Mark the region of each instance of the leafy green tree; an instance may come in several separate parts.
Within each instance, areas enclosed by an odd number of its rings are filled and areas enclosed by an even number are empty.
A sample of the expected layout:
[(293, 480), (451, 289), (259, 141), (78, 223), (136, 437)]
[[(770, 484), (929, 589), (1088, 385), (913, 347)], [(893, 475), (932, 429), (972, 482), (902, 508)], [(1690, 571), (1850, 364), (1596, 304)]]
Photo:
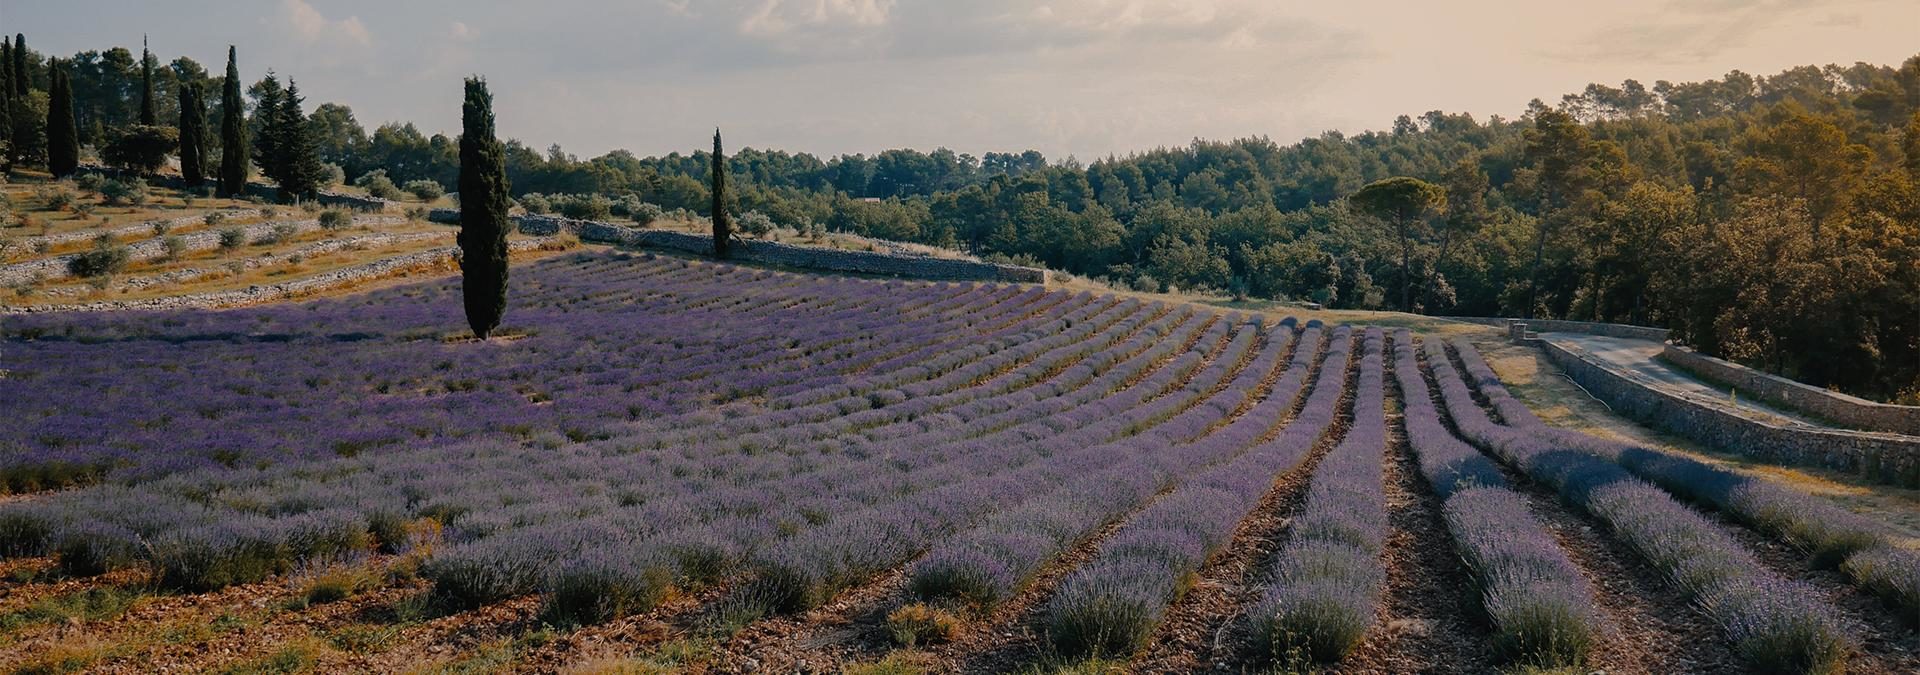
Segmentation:
[(711, 211), (712, 233), (714, 245), (714, 254), (716, 258), (724, 259), (728, 257), (732, 234), (732, 224), (727, 210), (728, 204), (726, 184), (726, 163), (722, 148), (721, 132), (716, 128), (713, 144), (710, 193), (712, 201)]
[(133, 125), (117, 131), (113, 138), (101, 151), (102, 158), (110, 165), (150, 176), (166, 164), (167, 157), (178, 147), (179, 139), (178, 132), (170, 127)]
[(1534, 165), (1540, 194), (1533, 246), (1534, 252), (1529, 271), (1523, 317), (1531, 319), (1539, 305), (1540, 274), (1549, 239), (1555, 226), (1565, 220), (1568, 203), (1584, 190), (1589, 181), (1588, 162), (1593, 152), (1593, 143), (1587, 129), (1568, 113), (1555, 110), (1542, 109), (1534, 111), (1534, 125), (1526, 134), (1526, 157)]
[(79, 157), (78, 135), (73, 110), (73, 100), (70, 78), (65, 67), (55, 60), (50, 60), (50, 86), (47, 127), (48, 143), (48, 166), (50, 173), (56, 177), (65, 177), (74, 174), (78, 167)]
[(183, 179), (190, 186), (197, 186), (204, 182), (207, 139), (207, 118), (202, 84), (198, 82), (189, 82), (179, 88), (180, 103), (179, 132), (180, 142), (179, 157)]
[(250, 153), (247, 140), (247, 129), (235, 48), (230, 45), (223, 86), (222, 113), (221, 160), (219, 178), (219, 192), (224, 196), (234, 196), (244, 193), (246, 186)]
[(1398, 244), (1401, 288), (1401, 311), (1413, 312), (1412, 297), (1413, 259), (1415, 247), (1431, 234), (1430, 220), (1446, 207), (1446, 193), (1441, 187), (1415, 178), (1400, 176), (1370, 183), (1348, 198), (1356, 209), (1389, 225)]
[(506, 287), (508, 279), (508, 233), (509, 183), (506, 175), (504, 151), (496, 135), (491, 95), (484, 80), (476, 77), (466, 79), (463, 109), (463, 132), (460, 138), (460, 190), (461, 228), (458, 235), (461, 257), (465, 312), (475, 336), (483, 340), (498, 326), (506, 306)]
[(286, 171), (286, 156), (280, 142), (285, 129), (282, 123), (284, 90), (276, 74), (270, 71), (266, 76), (248, 88), (248, 95), (253, 101), (252, 112), (247, 122), (248, 136), (251, 143), (252, 160), (265, 176), (277, 182)]

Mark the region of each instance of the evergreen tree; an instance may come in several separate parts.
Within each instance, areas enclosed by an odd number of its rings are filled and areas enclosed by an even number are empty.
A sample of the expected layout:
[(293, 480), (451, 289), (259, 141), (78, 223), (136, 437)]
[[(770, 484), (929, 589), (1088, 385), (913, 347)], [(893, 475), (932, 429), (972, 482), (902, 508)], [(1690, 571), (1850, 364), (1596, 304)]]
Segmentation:
[(188, 186), (199, 186), (205, 179), (206, 117), (203, 85), (199, 82), (186, 82), (179, 87), (180, 117), (179, 121), (180, 141), (179, 158), (183, 177)]
[(143, 36), (143, 49), (141, 62), (142, 92), (140, 114), (140, 124), (150, 126), (157, 125), (154, 97), (153, 74), (154, 57), (146, 47), (146, 41)]
[(499, 323), (506, 307), (506, 287), (508, 279), (507, 220), (509, 183), (506, 173), (504, 147), (496, 136), (492, 97), (483, 79), (475, 77), (466, 80), (463, 108), (463, 132), (459, 141), (460, 172), (459, 177), (461, 225), (457, 240), (461, 250), (465, 312), (475, 336), (484, 340)]
[(287, 88), (280, 98), (280, 109), (273, 121), (274, 147), (277, 153), (279, 175), (273, 176), (280, 185), (282, 199), (287, 200), (315, 198), (325, 169), (319, 157), (314, 137), (306, 116), (301, 108), (302, 100), (295, 83), (290, 80)]
[(284, 154), (279, 144), (281, 133), (279, 121), (283, 109), (282, 100), (284, 92), (272, 71), (253, 87), (257, 98), (253, 113), (248, 122), (249, 135), (252, 141), (252, 157), (254, 162), (268, 178), (278, 181), (284, 173)]
[(48, 147), (48, 170), (56, 177), (70, 176), (77, 170), (79, 159), (79, 147), (76, 121), (74, 115), (73, 93), (70, 78), (65, 68), (56, 59), (49, 59), (50, 86), (47, 123)]
[(249, 153), (243, 102), (235, 48), (230, 46), (223, 87), (222, 152), (219, 176), (219, 191), (222, 196), (234, 196), (244, 193), (248, 174)]
[(23, 34), (16, 33), (9, 66), (12, 83), (12, 107), (9, 150), (8, 155), (10, 162), (17, 163), (26, 161), (29, 149), (34, 146), (35, 125), (39, 122), (26, 113), (29, 88), (29, 72), (27, 66), (27, 50)]
[[(12, 121), (15, 114), (15, 98), (13, 94), (11, 60), (11, 38), (0, 38), (0, 130), (12, 130)], [(0, 164), (6, 164), (10, 168), (11, 151), (0, 152)], [(0, 144), (10, 143), (11, 134), (0, 135)]]
[(732, 233), (732, 225), (726, 209), (727, 198), (725, 157), (723, 153), (720, 130), (716, 129), (713, 144), (711, 175), (712, 216), (711, 217), (715, 258), (726, 259), (729, 254), (729, 246)]
[(15, 37), (11, 63), (14, 89), (13, 93), (16, 98), (23, 98), (29, 93), (30, 75), (27, 63), (27, 50), (23, 33), (17, 33)]

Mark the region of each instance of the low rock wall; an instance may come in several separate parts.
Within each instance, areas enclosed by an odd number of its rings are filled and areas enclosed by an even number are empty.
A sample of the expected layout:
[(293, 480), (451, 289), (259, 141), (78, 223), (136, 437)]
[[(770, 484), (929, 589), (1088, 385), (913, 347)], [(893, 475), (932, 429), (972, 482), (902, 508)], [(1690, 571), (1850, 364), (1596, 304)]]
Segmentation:
[(1733, 387), (1741, 395), (1807, 413), (1831, 421), (1837, 425), (1861, 430), (1920, 435), (1920, 407), (1883, 404), (1816, 387), (1702, 354), (1686, 347), (1667, 344), (1661, 355), (1662, 359), (1675, 366), (1710, 381)]

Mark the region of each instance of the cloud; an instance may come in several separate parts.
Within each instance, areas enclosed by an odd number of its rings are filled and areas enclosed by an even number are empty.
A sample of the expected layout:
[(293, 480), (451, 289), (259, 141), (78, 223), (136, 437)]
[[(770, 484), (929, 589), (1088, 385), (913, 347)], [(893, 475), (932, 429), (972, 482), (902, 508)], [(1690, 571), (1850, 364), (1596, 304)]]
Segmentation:
[(351, 16), (341, 20), (329, 20), (310, 4), (301, 0), (283, 0), (282, 6), (287, 25), (298, 38), (308, 45), (335, 43), (343, 43), (369, 48), (372, 44), (371, 33), (357, 16)]
[(1780, 25), (1808, 25), (1812, 22), (1800, 18), (1801, 11), (1816, 6), (1814, 0), (1671, 0), (1654, 10), (1628, 20), (1596, 29), (1573, 47), (1551, 56), (1568, 61), (1588, 61), (1600, 58), (1620, 58), (1652, 63), (1675, 64), (1709, 60), (1747, 45), (1759, 34)]
[(465, 23), (461, 21), (454, 21), (449, 28), (449, 37), (456, 41), (465, 41), (470, 40), (474, 37), (472, 29)]

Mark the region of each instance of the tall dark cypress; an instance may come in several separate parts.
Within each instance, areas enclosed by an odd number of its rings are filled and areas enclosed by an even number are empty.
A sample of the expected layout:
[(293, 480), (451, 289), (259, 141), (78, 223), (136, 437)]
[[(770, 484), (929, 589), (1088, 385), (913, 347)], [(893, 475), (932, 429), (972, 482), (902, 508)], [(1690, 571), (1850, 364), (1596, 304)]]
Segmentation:
[(14, 93), (16, 97), (23, 98), (29, 93), (30, 85), (30, 73), (27, 66), (27, 51), (23, 32), (15, 35), (12, 59)]
[[(0, 38), (0, 143), (11, 141), (11, 134), (4, 132), (12, 129), (13, 118), (15, 114), (15, 97), (13, 93), (11, 59), (11, 38)], [(11, 152), (0, 152), (0, 163), (10, 168)]]
[(711, 177), (712, 216), (711, 218), (715, 258), (726, 259), (729, 255), (729, 248), (732, 231), (732, 225), (726, 209), (726, 171), (720, 130), (716, 129), (713, 143)]
[(179, 121), (180, 147), (179, 158), (183, 178), (189, 186), (199, 186), (205, 179), (206, 116), (203, 85), (199, 82), (183, 82), (179, 89), (179, 100), (180, 116)]
[(153, 77), (153, 65), (154, 59), (151, 53), (146, 47), (146, 40), (143, 35), (143, 49), (141, 61), (142, 85), (142, 92), (140, 114), (140, 124), (150, 126), (157, 125), (157, 118), (155, 110)]
[(491, 95), (483, 78), (473, 77), (466, 80), (463, 108), (463, 131), (459, 143), (460, 168), (459, 185), (461, 228), (457, 236), (460, 249), (465, 313), (475, 336), (483, 340), (498, 326), (506, 306), (506, 287), (508, 279), (507, 220), (509, 183), (506, 175), (504, 149), (496, 134)]
[(243, 102), (235, 49), (230, 45), (223, 89), (222, 113), (222, 153), (219, 171), (219, 194), (230, 197), (244, 193), (248, 174), (248, 164), (250, 157), (246, 135), (245, 107)]
[(76, 173), (79, 161), (79, 147), (71, 82), (64, 66), (54, 59), (49, 59), (49, 79), (50, 77), (48, 116), (46, 127), (48, 146), (47, 151), (49, 172), (56, 177), (65, 177)]

